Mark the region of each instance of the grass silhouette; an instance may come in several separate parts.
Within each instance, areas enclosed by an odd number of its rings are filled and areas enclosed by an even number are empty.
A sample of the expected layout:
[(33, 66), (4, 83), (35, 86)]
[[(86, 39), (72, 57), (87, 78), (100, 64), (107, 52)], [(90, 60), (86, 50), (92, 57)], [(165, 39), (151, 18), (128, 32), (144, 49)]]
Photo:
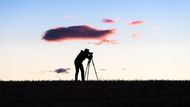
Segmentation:
[(75, 106), (84, 106), (88, 107), (99, 106), (103, 107), (106, 106), (112, 107), (119, 106), (149, 106), (158, 107), (162, 106), (173, 107), (177, 107), (189, 104), (190, 94), (190, 81), (167, 81), (161, 80), (163, 81), (87, 81), (83, 82), (67, 81), (0, 81), (0, 107), (7, 107), (5, 106), (14, 107), (32, 107), (39, 106), (37, 107), (46, 106), (60, 106), (65, 107), (70, 106), (68, 107)]

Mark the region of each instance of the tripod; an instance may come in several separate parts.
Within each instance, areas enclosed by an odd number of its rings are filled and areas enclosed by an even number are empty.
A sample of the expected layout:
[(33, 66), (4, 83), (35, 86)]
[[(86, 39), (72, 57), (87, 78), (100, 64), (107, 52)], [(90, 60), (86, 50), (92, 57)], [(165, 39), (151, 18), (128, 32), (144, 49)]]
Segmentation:
[(84, 77), (85, 75), (86, 80), (88, 80), (89, 75), (90, 63), (92, 62), (93, 67), (96, 75), (97, 81), (98, 79), (98, 77), (95, 66), (93, 59), (89, 59), (86, 67), (86, 71)]

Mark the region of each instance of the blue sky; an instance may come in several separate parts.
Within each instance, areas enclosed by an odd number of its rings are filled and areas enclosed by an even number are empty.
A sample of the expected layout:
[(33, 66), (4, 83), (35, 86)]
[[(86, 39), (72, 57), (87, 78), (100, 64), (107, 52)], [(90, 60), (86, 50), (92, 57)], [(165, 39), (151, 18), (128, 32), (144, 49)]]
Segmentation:
[[(189, 63), (190, 59), (189, 55), (190, 53), (190, 30), (189, 32), (190, 24), (189, 20), (190, 18), (189, 9), (190, 1), (184, 0), (157, 0), (152, 1), (148, 0), (89, 0), (34, 0), (30, 1), (20, 0), (1, 0), (0, 3), (0, 52), (1, 50), (0, 57), (0, 79), (5, 80), (11, 80), (40, 79), (51, 80), (55, 79), (72, 80), (75, 72), (74, 68), (73, 61), (76, 56), (81, 49), (88, 48), (94, 52), (94, 56), (99, 75), (104, 79), (122, 79), (126, 80), (133, 79), (190, 79), (189, 73), (190, 69)], [(48, 30), (57, 27), (62, 27), (77, 26), (79, 25), (89, 25), (94, 28), (105, 29), (117, 29), (116, 34), (110, 37), (118, 42), (118, 44), (104, 44), (97, 46), (89, 43), (89, 42), (95, 42), (90, 40), (76, 41), (70, 41), (55, 43), (51, 43), (41, 39), (43, 34)], [(71, 68), (68, 74), (57, 74), (53, 71), (59, 68)], [(145, 21), (142, 25), (132, 26), (128, 25), (129, 22), (139, 20)], [(112, 24), (103, 23), (101, 19), (113, 19), (116, 22)], [(137, 33), (139, 37), (133, 38), (133, 33)], [(101, 71), (101, 68), (106, 69), (106, 71)]]

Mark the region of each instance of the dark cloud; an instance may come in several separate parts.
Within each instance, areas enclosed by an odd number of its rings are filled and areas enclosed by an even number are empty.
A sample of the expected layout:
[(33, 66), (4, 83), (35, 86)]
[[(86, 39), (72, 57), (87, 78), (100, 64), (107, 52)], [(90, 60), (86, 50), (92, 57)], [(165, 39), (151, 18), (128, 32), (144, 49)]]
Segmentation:
[(60, 69), (56, 69), (55, 72), (58, 73), (69, 73), (68, 70), (69, 72), (70, 68), (58, 68)]
[(85, 40), (87, 39), (92, 40), (96, 39), (94, 40), (99, 40), (107, 38), (109, 36), (115, 32), (115, 30), (114, 29), (104, 30), (100, 30), (87, 25), (81, 25), (79, 26), (62, 27), (61, 27), (53, 29), (48, 30), (43, 37), (44, 40), (51, 41), (57, 41), (74, 40), (78, 39), (81, 40)]
[(110, 24), (115, 23), (115, 21), (111, 19), (103, 19), (102, 22)]

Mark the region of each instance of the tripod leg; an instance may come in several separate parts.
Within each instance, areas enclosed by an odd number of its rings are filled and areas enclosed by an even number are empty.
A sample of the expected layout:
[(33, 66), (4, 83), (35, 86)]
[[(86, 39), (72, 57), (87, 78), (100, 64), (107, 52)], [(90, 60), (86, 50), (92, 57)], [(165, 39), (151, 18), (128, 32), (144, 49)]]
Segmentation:
[(85, 74), (84, 73), (85, 78), (86, 78), (88, 66), (88, 62), (87, 64)]
[(86, 80), (88, 80), (89, 73), (90, 61), (87, 63), (85, 75)]
[(95, 66), (93, 59), (92, 58), (92, 62), (94, 69), (96, 76), (96, 77), (98, 81), (98, 77)]
[(89, 74), (90, 64), (89, 62), (88, 67), (87, 72), (88, 70), (87, 75), (87, 79), (88, 81)]

